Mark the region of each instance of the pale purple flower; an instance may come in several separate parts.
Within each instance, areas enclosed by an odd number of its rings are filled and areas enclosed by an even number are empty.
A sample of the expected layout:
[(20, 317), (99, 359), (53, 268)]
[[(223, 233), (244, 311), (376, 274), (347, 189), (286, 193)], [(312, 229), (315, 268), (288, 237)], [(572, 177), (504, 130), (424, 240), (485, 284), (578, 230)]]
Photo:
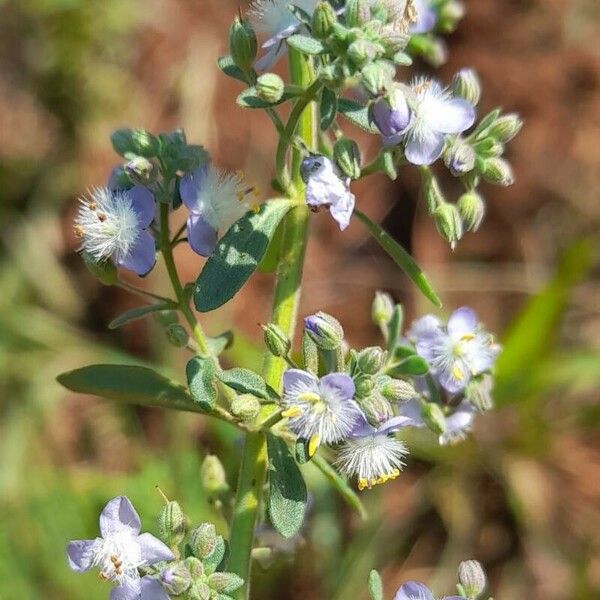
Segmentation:
[(492, 367), (500, 349), (491, 335), (480, 326), (475, 312), (471, 308), (463, 307), (455, 311), (451, 316), (446, 327), (436, 326), (432, 320), (418, 324), (417, 334), (413, 333), (418, 354), (428, 361), (432, 375), (447, 392), (454, 394), (464, 389), (472, 377), (484, 373)]
[(358, 420), (362, 418), (362, 412), (354, 400), (355, 388), (352, 378), (344, 373), (333, 373), (326, 375), (320, 379), (308, 372), (298, 369), (289, 369), (284, 373), (283, 380), (284, 391), (282, 401), (285, 416), (289, 417), (289, 427), (299, 438), (310, 440), (309, 453), (313, 454), (319, 444), (330, 444), (339, 442), (349, 436)]
[(463, 401), (454, 411), (451, 415), (446, 418), (446, 429), (444, 433), (439, 436), (439, 445), (452, 445), (465, 439), (472, 428), (474, 421), (476, 412), (474, 407), (468, 401)]
[[(422, 583), (414, 581), (408, 581), (401, 586), (394, 597), (394, 600), (436, 600), (429, 588)], [(461, 596), (447, 596), (442, 599), (445, 600), (464, 600)]]
[(382, 135), (384, 145), (388, 146), (392, 146), (399, 143), (411, 120), (411, 112), (404, 92), (398, 86), (386, 97), (381, 97), (372, 105), (370, 116)]
[(188, 209), (190, 214), (187, 223), (187, 232), (189, 244), (196, 253), (202, 256), (209, 256), (213, 251), (219, 236), (223, 234), (251, 208), (247, 202), (242, 177), (238, 174), (230, 174), (219, 170), (210, 165), (203, 165), (192, 173), (184, 175), (180, 183), (180, 195), (183, 203)]
[(264, 71), (269, 69), (282, 57), (287, 53), (286, 39), (292, 35), (299, 32), (304, 26), (287, 7), (292, 4), (303, 10), (311, 16), (320, 0), (254, 0), (251, 4), (249, 16), (251, 23), (256, 31), (265, 35), (267, 39), (262, 45), (262, 49), (266, 52), (255, 62), (255, 68), (259, 71)]
[(99, 187), (92, 190), (89, 197), (80, 199), (80, 205), (75, 221), (75, 232), (81, 239), (81, 248), (95, 261), (100, 262), (110, 259), (117, 265), (141, 275), (147, 274), (155, 265), (155, 239), (148, 229), (155, 217), (156, 207), (154, 196), (149, 190), (141, 186), (135, 186), (128, 190), (121, 189), (111, 190), (107, 187)]
[(355, 196), (350, 190), (350, 178), (343, 177), (335, 164), (328, 158), (324, 156), (311, 156), (304, 159), (302, 166), (302, 177), (306, 184), (305, 198), (309, 207), (315, 211), (322, 207), (327, 207), (342, 231), (348, 227), (355, 207)]
[(432, 6), (430, 0), (413, 0), (414, 6), (416, 13), (416, 21), (410, 26), (410, 33), (415, 34), (423, 34), (432, 31), (436, 24), (437, 18), (436, 12)]
[(69, 565), (74, 571), (84, 572), (96, 567), (100, 569), (100, 578), (117, 585), (111, 591), (110, 600), (168, 600), (168, 597), (158, 581), (149, 577), (141, 577), (138, 569), (160, 562), (175, 560), (174, 555), (165, 544), (149, 533), (140, 534), (141, 524), (139, 517), (131, 503), (125, 496), (119, 496), (107, 503), (100, 516), (99, 523), (101, 536), (91, 540), (78, 540), (68, 543), (67, 554)]
[(430, 165), (442, 155), (447, 135), (462, 133), (471, 127), (475, 120), (475, 108), (465, 99), (453, 97), (449, 89), (445, 88), (436, 80), (424, 78), (416, 78), (405, 92), (407, 102), (411, 112), (411, 120), (403, 131), (402, 140), (407, 161), (416, 165)]
[(398, 416), (392, 417), (377, 427), (372, 426), (363, 415), (357, 422), (350, 435), (341, 447), (335, 463), (342, 472), (348, 476), (357, 478), (360, 491), (384, 483), (398, 477), (404, 465), (404, 457), (408, 454), (408, 450), (404, 442), (395, 438), (392, 434), (405, 427), (411, 426), (415, 424), (411, 418), (404, 416)]

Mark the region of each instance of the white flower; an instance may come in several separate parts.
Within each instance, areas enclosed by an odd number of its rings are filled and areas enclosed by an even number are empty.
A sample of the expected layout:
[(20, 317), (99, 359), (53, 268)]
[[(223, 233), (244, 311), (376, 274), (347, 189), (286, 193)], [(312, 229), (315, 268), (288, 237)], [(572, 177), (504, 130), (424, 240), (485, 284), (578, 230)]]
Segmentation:
[(464, 400), (446, 420), (446, 429), (444, 433), (439, 436), (439, 445), (451, 445), (459, 442), (465, 439), (472, 428), (475, 417), (475, 408), (469, 403)]

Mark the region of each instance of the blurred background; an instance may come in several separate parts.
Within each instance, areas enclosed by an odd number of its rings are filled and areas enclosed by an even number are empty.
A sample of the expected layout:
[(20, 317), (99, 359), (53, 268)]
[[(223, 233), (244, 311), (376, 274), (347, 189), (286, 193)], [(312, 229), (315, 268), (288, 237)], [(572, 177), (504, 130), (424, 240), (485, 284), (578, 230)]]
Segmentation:
[[(369, 569), (381, 568), (389, 598), (404, 579), (430, 581), (438, 594), (452, 592), (455, 568), (461, 559), (477, 558), (487, 567), (496, 599), (590, 599), (600, 597), (600, 486), (598, 433), (600, 365), (600, 270), (596, 253), (600, 215), (600, 4), (594, 0), (469, 0), (467, 16), (449, 41), (450, 60), (438, 73), (447, 82), (460, 66), (477, 68), (485, 85), (481, 112), (499, 105), (522, 114), (527, 126), (509, 146), (518, 181), (511, 189), (484, 188), (489, 211), (481, 231), (466, 236), (453, 253), (440, 238), (420, 201), (417, 179), (405, 172), (397, 183), (374, 177), (355, 188), (360, 208), (380, 221), (410, 250), (430, 275), (448, 310), (467, 303), (475, 307), (490, 330), (499, 332), (505, 351), (498, 365), (497, 410), (479, 419), (471, 440), (442, 451), (426, 436), (413, 436), (408, 468), (400, 479), (362, 496), (372, 517), (362, 523), (309, 467), (306, 472), (315, 501), (301, 540), (281, 548), (282, 558), (268, 568), (257, 564), (253, 599), (364, 599)], [(154, 486), (181, 502), (193, 520), (214, 519), (224, 532), (225, 522), (199, 484), (199, 468), (205, 453), (217, 453), (226, 465), (234, 487), (241, 443), (233, 430), (198, 417), (117, 405), (68, 393), (53, 380), (58, 373), (92, 362), (148, 362), (182, 380), (185, 355), (169, 346), (159, 323), (144, 319), (112, 332), (105, 327), (114, 316), (140, 302), (119, 289), (102, 287), (84, 269), (70, 225), (78, 196), (90, 186), (102, 184), (116, 161), (108, 135), (119, 126), (143, 127), (155, 132), (184, 127), (191, 142), (205, 144), (220, 167), (243, 170), (268, 195), (275, 138), (264, 114), (248, 114), (234, 104), (240, 87), (217, 71), (215, 60), (225, 52), (228, 26), (240, 2), (233, 0), (0, 0), (0, 599), (5, 600), (101, 599), (109, 592), (94, 575), (75, 576), (63, 559), (67, 539), (95, 536), (98, 510), (115, 494), (129, 494), (150, 531), (162, 502)], [(342, 235), (325, 213), (314, 218), (306, 268), (302, 315), (321, 308), (339, 317), (352, 344), (378, 343), (369, 308), (375, 289), (386, 289), (405, 305), (409, 319), (430, 309), (358, 224)], [(258, 274), (233, 303), (203, 319), (212, 335), (232, 327), (239, 333), (226, 361), (251, 368), (260, 368), (260, 323), (267, 320), (272, 277)], [(185, 281), (194, 279), (203, 262), (180, 245), (177, 256)], [(141, 285), (167, 292), (165, 272), (159, 265)], [(374, 152), (379, 140), (364, 138), (366, 154)]]

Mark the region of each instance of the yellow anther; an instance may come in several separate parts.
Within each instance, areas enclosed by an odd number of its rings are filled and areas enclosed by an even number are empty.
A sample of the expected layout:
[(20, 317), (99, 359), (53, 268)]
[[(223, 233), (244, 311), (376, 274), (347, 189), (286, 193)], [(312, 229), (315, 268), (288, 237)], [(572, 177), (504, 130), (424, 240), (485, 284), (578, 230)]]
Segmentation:
[(362, 491), (368, 487), (368, 480), (363, 478), (358, 480), (358, 487), (359, 491)]
[(316, 403), (320, 401), (321, 400), (320, 395), (314, 392), (305, 392), (303, 393), (298, 395), (298, 400), (311, 403)]
[(239, 179), (244, 179), (245, 177), (245, 172), (242, 170), (237, 170), (236, 173), (236, 177)]
[(454, 377), (460, 381), (463, 381), (465, 377), (463, 372), (459, 365), (455, 365), (452, 370), (452, 373)]
[(74, 232), (76, 237), (80, 238), (83, 237), (84, 233), (84, 230), (82, 226), (80, 225), (75, 225), (74, 228)]
[(256, 203), (252, 205), (251, 208), (254, 213), (258, 213), (260, 211), (261, 205), (262, 204)]
[(460, 339), (462, 341), (470, 341), (474, 339), (475, 339), (475, 335), (472, 333), (466, 333), (468, 334), (464, 334)]
[(320, 437), (317, 433), (310, 438), (308, 448), (308, 453), (310, 457), (313, 457), (317, 450), (320, 444)]
[(303, 412), (301, 408), (296, 406), (294, 406), (285, 410), (281, 413), (284, 418), (294, 418), (300, 416)]
[(253, 197), (257, 199), (261, 197), (261, 194), (259, 190), (255, 187), (253, 188), (252, 189), (252, 193)]

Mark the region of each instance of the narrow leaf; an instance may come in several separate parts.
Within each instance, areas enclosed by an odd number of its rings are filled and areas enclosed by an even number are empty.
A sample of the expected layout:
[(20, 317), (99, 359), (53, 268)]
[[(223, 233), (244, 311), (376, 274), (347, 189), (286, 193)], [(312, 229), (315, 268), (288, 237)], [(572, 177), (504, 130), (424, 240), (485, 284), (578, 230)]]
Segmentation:
[(221, 71), (228, 76), (243, 82), (247, 84), (247, 78), (243, 71), (236, 66), (231, 56), (223, 56), (218, 59), (218, 65)]
[(269, 486), (268, 509), (271, 522), (278, 533), (287, 538), (293, 537), (299, 530), (303, 523), (307, 500), (307, 490), (304, 480), (296, 462), (292, 456), (284, 440), (267, 433), (267, 444), (269, 464)]
[(277, 399), (278, 395), (272, 388), (268, 386), (262, 377), (250, 370), (241, 368), (235, 368), (219, 372), (218, 371), (217, 376), (222, 383), (242, 394), (251, 394), (259, 398), (267, 400)]
[(232, 346), (234, 337), (233, 332), (227, 331), (216, 337), (206, 339), (210, 350), (213, 355), (218, 356), (225, 350)]
[(196, 412), (204, 412), (200, 406), (191, 399), (184, 386), (170, 380), (152, 369), (140, 366), (96, 364), (61, 374), (57, 378), (58, 382), (66, 388), (75, 392), (94, 395), (113, 400), (140, 405)]
[(108, 326), (111, 329), (116, 329), (128, 323), (142, 318), (152, 313), (176, 309), (177, 305), (172, 302), (162, 302), (160, 303), (152, 304), (139, 307), (129, 310), (123, 313), (110, 322)]
[(380, 132), (375, 125), (370, 121), (368, 107), (362, 105), (354, 101), (343, 98), (338, 99), (338, 111), (346, 117), (350, 121), (357, 126), (366, 131), (373, 134), (377, 134)]
[(430, 283), (426, 276), (409, 254), (379, 225), (375, 223), (361, 211), (355, 209), (354, 214), (367, 228), (374, 238), (390, 256), (394, 261), (418, 287), (425, 296), (437, 307), (441, 307), (442, 303)]
[(296, 34), (287, 38), (288, 45), (302, 53), (308, 55), (319, 55), (325, 51), (325, 46), (319, 41), (309, 36), (300, 34)]
[(187, 363), (186, 370), (186, 374), (190, 393), (194, 401), (198, 403), (204, 410), (209, 411), (215, 406), (217, 395), (215, 384), (216, 368), (214, 361), (208, 358), (200, 357), (194, 357)]
[(402, 333), (403, 317), (403, 310), (401, 305), (398, 304), (394, 306), (391, 318), (387, 326), (387, 348), (388, 352), (392, 353), (396, 347), (400, 339)]
[(327, 88), (324, 88), (322, 94), (320, 108), (320, 129), (325, 132), (332, 124), (336, 118), (338, 102), (335, 92)]
[(249, 212), (231, 227), (217, 245), (215, 250), (205, 265), (196, 282), (194, 293), (194, 303), (199, 312), (208, 312), (221, 306), (231, 299), (241, 288), (256, 269), (263, 257), (272, 238), (280, 222), (294, 204), (288, 200), (274, 200), (263, 204), (258, 212)]
[(391, 366), (386, 371), (387, 374), (393, 377), (400, 377), (409, 375), (412, 376), (422, 376), (428, 373), (429, 369), (429, 366), (426, 360), (420, 356), (416, 355), (413, 355), (406, 358), (399, 363)]

